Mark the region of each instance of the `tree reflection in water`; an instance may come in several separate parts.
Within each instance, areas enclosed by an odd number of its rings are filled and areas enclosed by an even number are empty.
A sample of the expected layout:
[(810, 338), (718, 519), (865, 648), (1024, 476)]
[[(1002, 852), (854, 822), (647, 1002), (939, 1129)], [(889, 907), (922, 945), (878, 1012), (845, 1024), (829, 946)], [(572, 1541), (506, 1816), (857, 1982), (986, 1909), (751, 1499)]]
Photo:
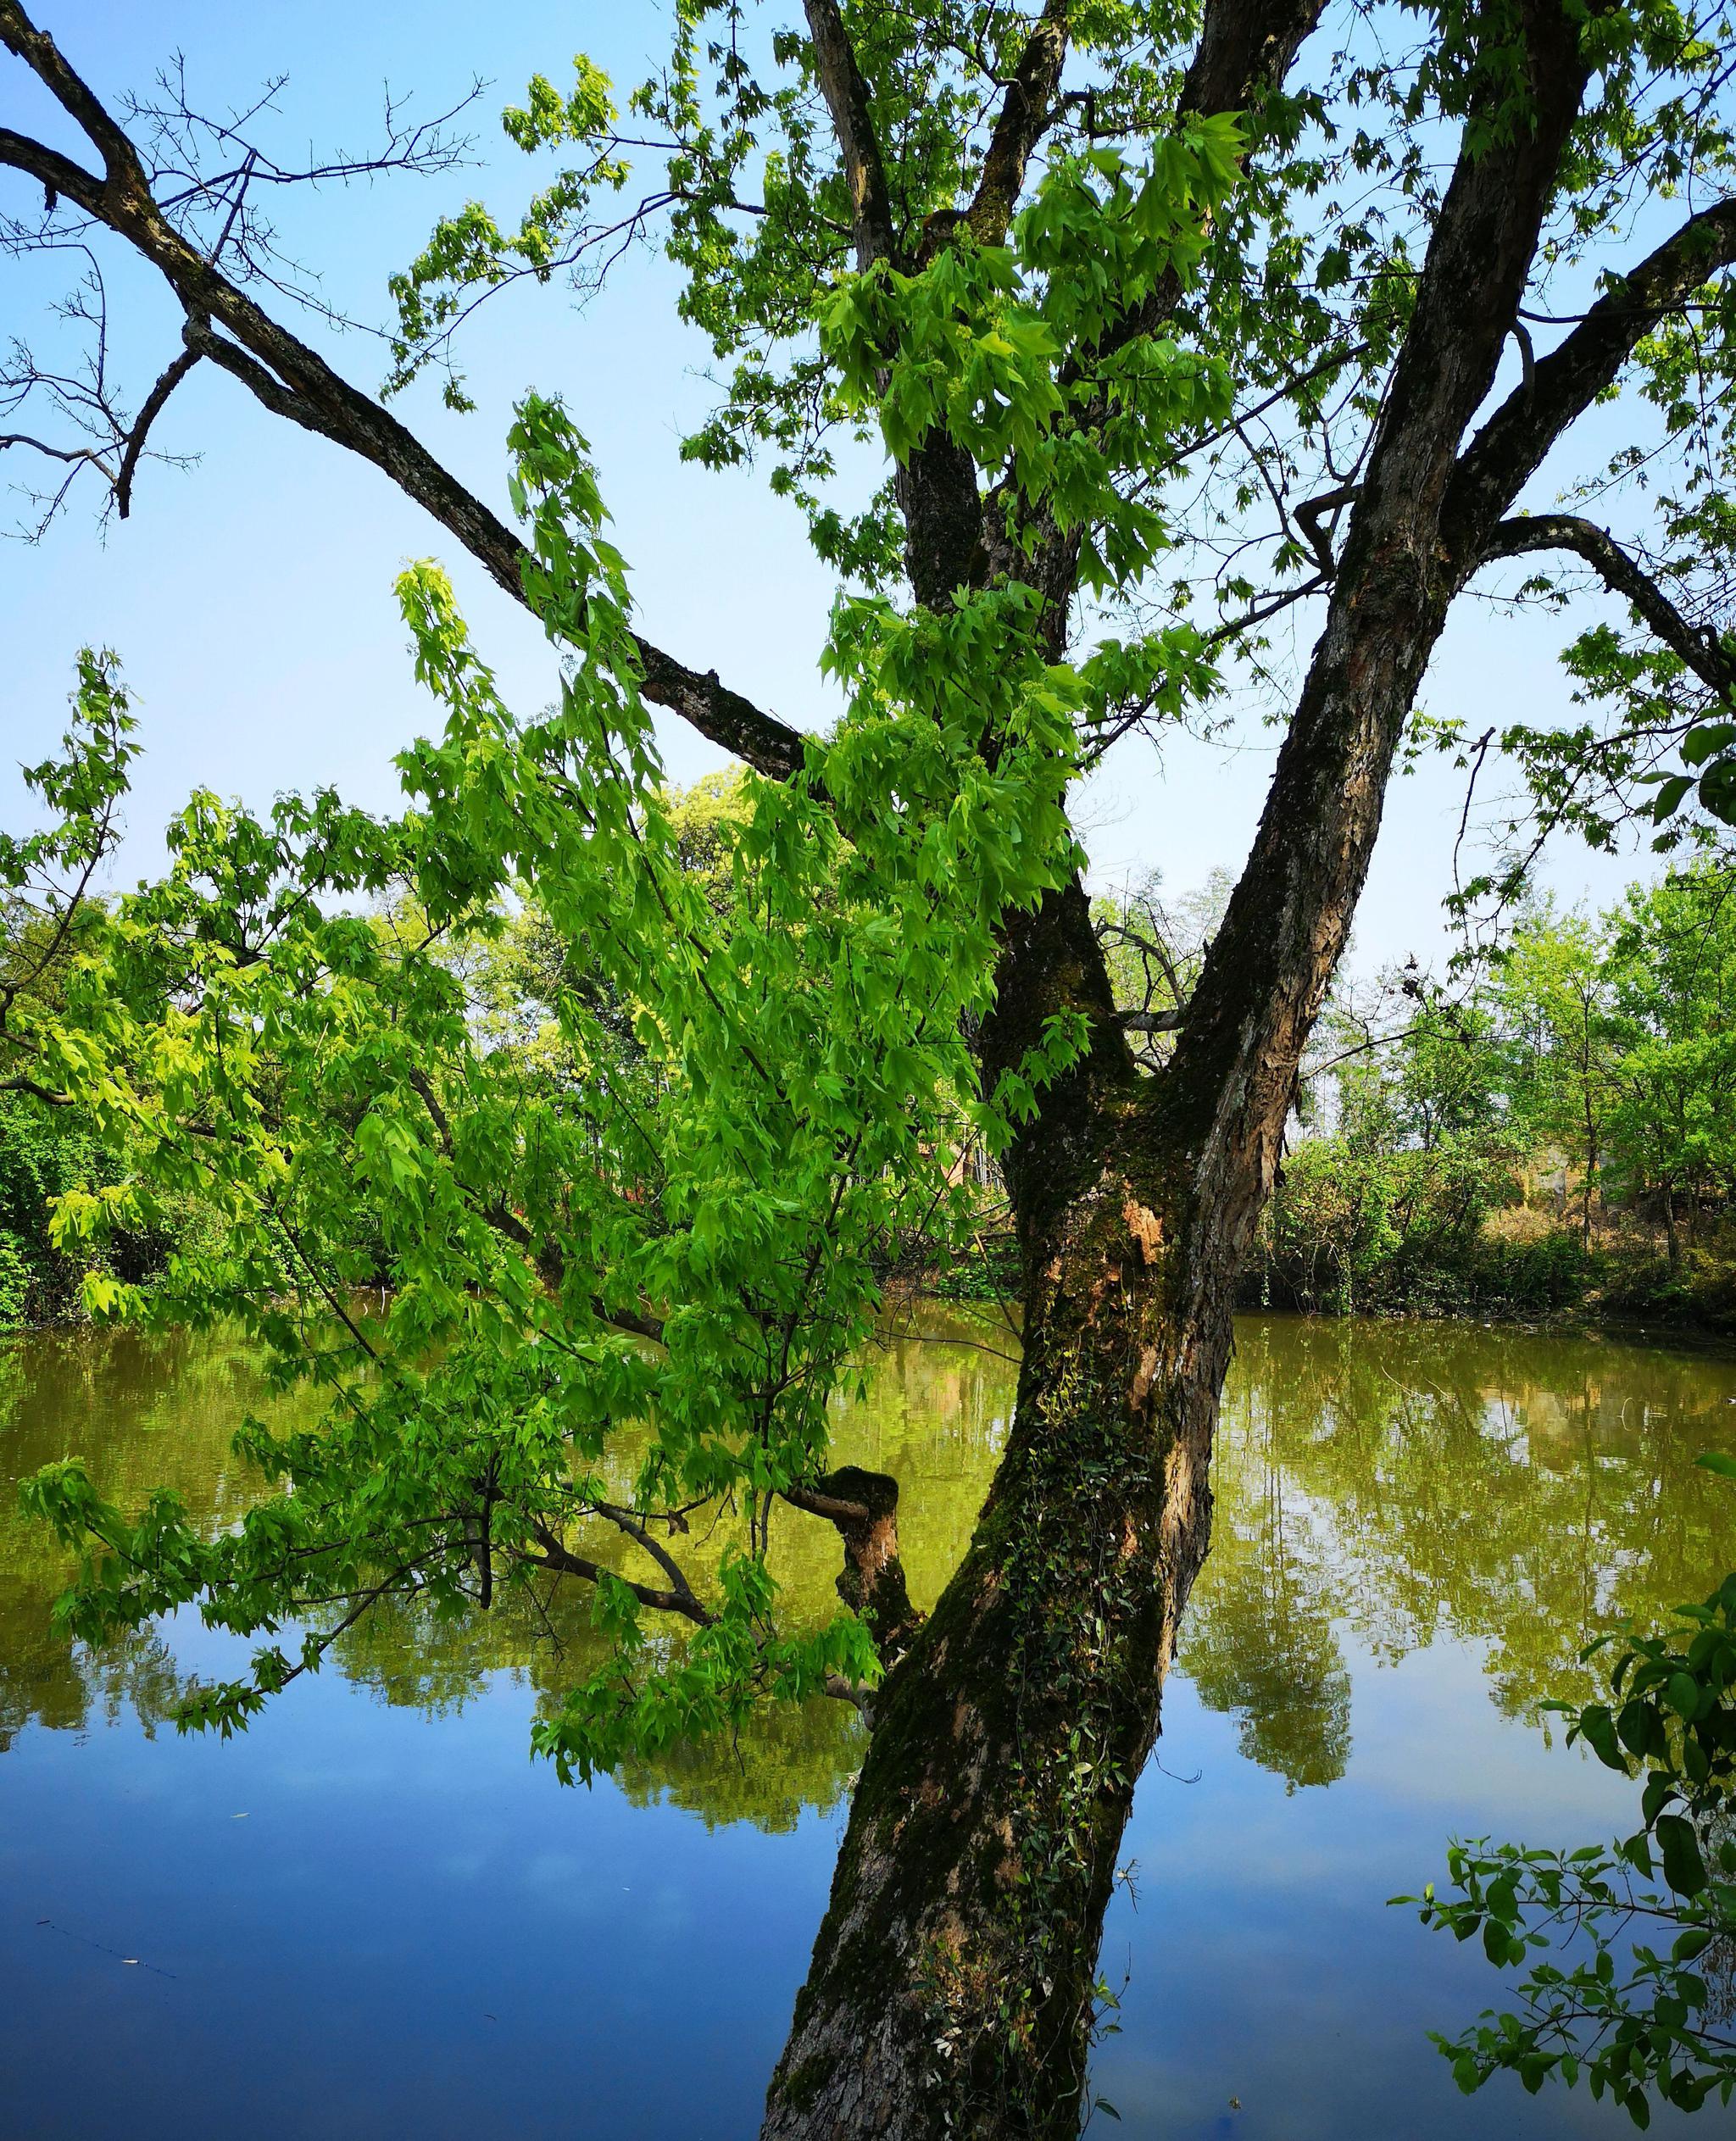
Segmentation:
[[(1590, 1337), (1413, 1323), (1312, 1323), (1278, 1317), (1244, 1321), (1220, 1433), (1213, 1550), (1189, 1610), (1178, 1666), (1209, 1708), (1237, 1716), (1244, 1755), (1297, 1788), (1332, 1784), (1352, 1753), (1350, 1646), (1387, 1665), (1448, 1634), (1482, 1647), (1491, 1698), (1504, 1715), (1532, 1718), (1544, 1699), (1590, 1694), (1580, 1649), (1611, 1621), (1699, 1595), (1736, 1560), (1736, 1495), (1692, 1460), (1736, 1436), (1736, 1371), (1726, 1362)], [(246, 1350), (214, 1337), (72, 1333), (27, 1336), (0, 1346), (0, 1749), (26, 1724), (71, 1731), (131, 1711), (151, 1730), (170, 1717), (200, 1631), (145, 1631), (118, 1651), (93, 1655), (52, 1627), (49, 1604), (67, 1570), (52, 1542), (17, 1518), (11, 1482), (53, 1458), (79, 1453), (103, 1490), (125, 1506), (166, 1476), (203, 1523), (234, 1522), (253, 1492), (228, 1443), (244, 1413), (292, 1414), (303, 1401), (270, 1392)], [(839, 1405), (838, 1455), (900, 1478), (905, 1565), (919, 1604), (932, 1600), (968, 1536), (1011, 1409), (1015, 1369), (1004, 1324), (956, 1311), (903, 1309), (862, 1365), (861, 1385)], [(518, 1677), (547, 1699), (587, 1666), (593, 1642), (585, 1599), (557, 1588), (462, 1621), (439, 1622), (424, 1610), (384, 1611), (350, 1632), (337, 1651), (341, 1671), (384, 1702), (451, 1714), (498, 1676)], [(669, 1800), (718, 1824), (746, 1820), (776, 1831), (841, 1799), (860, 1757), (861, 1730), (843, 1706), (822, 1700), (776, 1710), (737, 1743), (678, 1749), (620, 1779), (635, 1801)], [(831, 1611), (833, 1550), (821, 1527), (787, 1523), (774, 1539), (778, 1577), (797, 1611)]]

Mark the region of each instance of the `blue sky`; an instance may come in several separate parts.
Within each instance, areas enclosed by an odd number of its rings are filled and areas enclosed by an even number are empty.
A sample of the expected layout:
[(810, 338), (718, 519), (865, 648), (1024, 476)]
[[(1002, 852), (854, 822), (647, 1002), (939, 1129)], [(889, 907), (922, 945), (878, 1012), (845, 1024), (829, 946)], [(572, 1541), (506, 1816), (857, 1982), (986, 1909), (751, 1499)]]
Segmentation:
[[(195, 785), (264, 804), (276, 790), (331, 781), (355, 801), (382, 806), (395, 792), (391, 755), (432, 717), (411, 676), (391, 584), (403, 559), (435, 554), (450, 567), (477, 640), (518, 705), (539, 706), (552, 692), (549, 654), (527, 619), (375, 470), (258, 409), (237, 383), (201, 367), (175, 397), (153, 442), (203, 455), (190, 472), (146, 466), (130, 520), (100, 536), (87, 506), (72, 509), (39, 546), (0, 545), (0, 823), (14, 824), (24, 808), (15, 765), (44, 754), (61, 729), (74, 650), (86, 641), (114, 648), (136, 695), (145, 742), (121, 875), (150, 870), (161, 852), (156, 830)], [(515, 293), (481, 314), (461, 353), (479, 413), (456, 418), (420, 387), (398, 410), (470, 486), (504, 509), (502, 442), (514, 398), (529, 386), (560, 392), (592, 440), (648, 636), (799, 724), (825, 718), (832, 703), (815, 670), (832, 589), (806, 548), (799, 520), (749, 473), (719, 476), (680, 464), (678, 438), (708, 404), (705, 345), (675, 318), (671, 272), (645, 255), (623, 261), (604, 295), (581, 313), (559, 289)], [(515, 214), (531, 170), (499, 133), (495, 116), (539, 68), (558, 81), (579, 47), (626, 86), (663, 42), (667, 11), (654, 0), (582, 0), (559, 10), (270, 0), (251, 6), (36, 0), (36, 16), (102, 93), (147, 88), (156, 68), (179, 48), (196, 98), (214, 108), (248, 102), (265, 77), (287, 73), (275, 145), (362, 147), (376, 136), (384, 84), (431, 114), (482, 75), (491, 85), (476, 110), (480, 169), (287, 200), (281, 225), (337, 307), (370, 320), (386, 316), (385, 278), (414, 255), (437, 215), (471, 195)], [(1080, 798), (1079, 814), (1100, 881), (1158, 866), (1177, 893), (1244, 854), (1270, 773), (1277, 731), (1246, 722), (1232, 746), (1124, 744)], [(1445, 767), (1397, 781), (1355, 935), (1356, 965), (1444, 954), (1440, 906), (1464, 795)], [(1424, 692), (1430, 709), (1483, 726), (1567, 700), (1555, 656), (1561, 627), (1500, 618), (1461, 602)], [(138, 394), (179, 346), (179, 316), (148, 281), (115, 261), (110, 286)], [(1563, 898), (1607, 901), (1648, 858), (1601, 859), (1563, 842), (1547, 874)], [(0, 276), (0, 335), (32, 334), (69, 272), (53, 261)], [(23, 70), (0, 64), (0, 122), (79, 147)], [(378, 385), (384, 350), (364, 336), (326, 339), (297, 322), (359, 384)], [(687, 781), (721, 762), (712, 748), (672, 720), (663, 732), (671, 776)], [(17, 480), (16, 454), (0, 459), (0, 479)]]

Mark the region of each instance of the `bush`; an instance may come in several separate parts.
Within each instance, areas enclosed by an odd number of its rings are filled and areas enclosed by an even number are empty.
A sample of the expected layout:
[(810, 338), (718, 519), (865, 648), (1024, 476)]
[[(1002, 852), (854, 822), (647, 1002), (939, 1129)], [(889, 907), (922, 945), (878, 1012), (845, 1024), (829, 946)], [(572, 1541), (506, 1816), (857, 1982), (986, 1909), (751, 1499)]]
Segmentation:
[(1510, 1152), (1504, 1138), (1479, 1133), (1450, 1134), (1432, 1148), (1389, 1150), (1345, 1137), (1307, 1138), (1293, 1153), (1260, 1225), (1253, 1278), (1262, 1303), (1332, 1313), (1402, 1308), (1442, 1314), (1476, 1306), (1481, 1292), (1482, 1230), (1488, 1215), (1516, 1194)]

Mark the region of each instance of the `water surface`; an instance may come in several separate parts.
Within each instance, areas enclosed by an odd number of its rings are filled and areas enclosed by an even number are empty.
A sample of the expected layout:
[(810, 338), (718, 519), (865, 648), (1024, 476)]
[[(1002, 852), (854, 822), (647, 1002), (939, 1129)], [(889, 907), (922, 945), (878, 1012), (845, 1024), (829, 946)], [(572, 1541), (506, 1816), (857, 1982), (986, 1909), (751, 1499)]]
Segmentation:
[[(527, 1615), (453, 1630), (403, 1615), (358, 1631), (321, 1677), (297, 1683), (238, 1741), (179, 1738), (168, 1719), (186, 1677), (222, 1669), (234, 1648), (184, 1615), (100, 1658), (53, 1634), (47, 1608), (65, 1571), (55, 1548), (13, 1515), (15, 1478), (74, 1452), (123, 1505), (168, 1481), (213, 1525), (233, 1520), (256, 1489), (227, 1447), (241, 1414), (267, 1403), (243, 1349), (209, 1338), (47, 1334), (0, 1343), (0, 2131), (9, 2137), (345, 2141), (388, 2135), (714, 2141), (751, 2136), (821, 1910), (861, 1737), (843, 1704), (778, 1710), (754, 1733), (576, 1792), (527, 1759), (529, 1720), (584, 1654), (583, 1613), (554, 1602), (557, 1647)], [(1578, 2093), (1527, 2099), (1514, 2083), (1461, 2099), (1423, 2032), (1468, 2020), (1498, 1989), (1487, 1966), (1383, 1903), (1433, 1875), (1452, 1832), (1573, 1843), (1632, 1826), (1632, 1793), (1540, 1726), (1541, 1701), (1589, 1692), (1578, 1649), (1612, 1619), (1704, 1593), (1736, 1560), (1736, 1488), (1693, 1465), (1700, 1450), (1736, 1445), (1736, 1366), (1609, 1342), (1449, 1326), (1315, 1324), (1275, 1317), (1242, 1324), (1217, 1460), (1215, 1547), (1189, 1612), (1157, 1758), (1140, 1784), (1103, 1957), (1123, 2005), (1093, 2071), (1130, 2135), (1268, 2141), (1611, 2132), (1611, 2116)], [(872, 1352), (840, 1418), (840, 1454), (898, 1473), (912, 1589), (931, 1600), (962, 1545), (1005, 1432), (1014, 1367), (995, 1324), (934, 1315)], [(797, 1612), (826, 1610), (837, 1547), (829, 1529), (788, 1513), (773, 1543)]]

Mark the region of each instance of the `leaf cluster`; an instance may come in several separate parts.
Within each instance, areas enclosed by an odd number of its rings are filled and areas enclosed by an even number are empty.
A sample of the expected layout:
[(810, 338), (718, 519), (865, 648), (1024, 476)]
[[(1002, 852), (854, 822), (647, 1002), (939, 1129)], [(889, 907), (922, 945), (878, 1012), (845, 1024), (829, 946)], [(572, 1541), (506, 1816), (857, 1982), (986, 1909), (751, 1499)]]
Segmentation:
[[(1621, 1842), (1559, 1852), (1477, 1841), (1455, 1843), (1449, 1854), (1450, 1890), (1393, 1899), (1418, 1905), (1423, 1923), (1465, 1941), (1477, 1937), (1496, 1968), (1527, 1967), (1511, 2010), (1491, 2011), (1456, 2038), (1436, 2038), (1461, 2088), (1473, 2092), (1499, 2071), (1513, 2071), (1533, 2094), (1553, 2077), (1572, 2086), (1583, 2074), (1594, 2098), (1607, 2095), (1644, 2129), (1655, 2097), (1686, 2111), (1736, 2095), (1736, 2052), (1707, 1971), (1725, 1965), (1736, 1936), (1736, 1840), (1729, 1821), (1736, 1781), (1736, 1576), (1700, 1604), (1680, 1607), (1664, 1630), (1603, 1637), (1586, 1652), (1608, 1666), (1609, 1699), (1575, 1709), (1566, 1704), (1568, 1745), (1582, 1742), (1605, 1767), (1643, 1782), (1640, 1827)], [(1736, 1460), (1714, 1453), (1699, 1462), (1736, 1478)]]

